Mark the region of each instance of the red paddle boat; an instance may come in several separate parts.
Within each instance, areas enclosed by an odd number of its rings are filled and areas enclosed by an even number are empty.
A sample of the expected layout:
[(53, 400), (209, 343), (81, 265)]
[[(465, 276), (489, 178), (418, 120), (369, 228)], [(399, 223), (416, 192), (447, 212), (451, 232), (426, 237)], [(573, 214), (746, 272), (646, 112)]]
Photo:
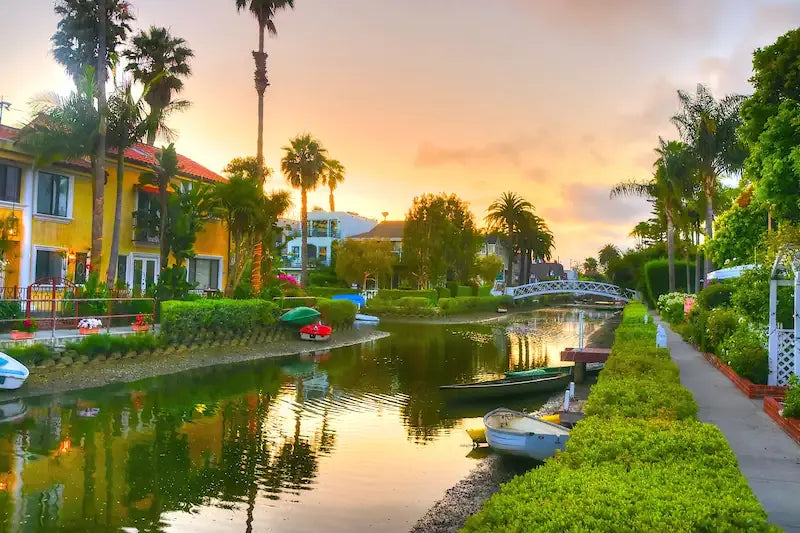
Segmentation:
[(300, 336), (302, 340), (323, 341), (328, 340), (332, 332), (332, 327), (319, 323), (305, 326), (300, 329)]

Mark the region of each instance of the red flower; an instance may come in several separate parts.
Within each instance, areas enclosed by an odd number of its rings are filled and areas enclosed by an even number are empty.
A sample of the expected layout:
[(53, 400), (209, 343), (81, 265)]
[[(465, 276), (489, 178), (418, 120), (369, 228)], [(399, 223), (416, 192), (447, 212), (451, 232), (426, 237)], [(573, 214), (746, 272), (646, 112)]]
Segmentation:
[(26, 327), (30, 327), (34, 324), (33, 323), (31, 319), (26, 319), (24, 322), (24, 326)]

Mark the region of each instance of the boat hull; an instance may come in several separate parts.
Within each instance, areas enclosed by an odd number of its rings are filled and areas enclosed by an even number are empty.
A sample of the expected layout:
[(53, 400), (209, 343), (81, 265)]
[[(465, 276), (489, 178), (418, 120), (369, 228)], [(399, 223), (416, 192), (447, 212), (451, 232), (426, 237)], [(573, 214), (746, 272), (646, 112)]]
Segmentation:
[(539, 377), (532, 379), (507, 379), (468, 384), (440, 386), (440, 390), (452, 399), (472, 400), (477, 399), (500, 398), (522, 395), (532, 395), (561, 389), (568, 385), (571, 378), (570, 374), (560, 374), (553, 376)]
[(311, 333), (306, 333), (302, 332), (304, 333), (300, 333), (300, 337), (302, 340), (317, 341), (319, 342), (328, 340), (330, 338), (330, 334), (324, 335), (317, 334)]
[(519, 412), (504, 408), (498, 408), (484, 415), (485, 435), (488, 445), (498, 452), (513, 455), (535, 459), (541, 461), (553, 456), (559, 450), (563, 451), (569, 438), (569, 429), (546, 420)]
[(553, 376), (561, 374), (571, 374), (573, 367), (571, 366), (564, 366), (560, 367), (547, 367), (517, 371), (509, 371), (505, 372), (505, 377), (508, 379), (525, 379), (538, 377)]
[(1, 352), (0, 353), (0, 389), (13, 390), (21, 387), (29, 375), (29, 370), (21, 363), (15, 359)]
[(356, 321), (372, 323), (379, 323), (380, 320), (379, 317), (371, 315), (361, 314), (360, 313), (355, 315), (355, 319)]

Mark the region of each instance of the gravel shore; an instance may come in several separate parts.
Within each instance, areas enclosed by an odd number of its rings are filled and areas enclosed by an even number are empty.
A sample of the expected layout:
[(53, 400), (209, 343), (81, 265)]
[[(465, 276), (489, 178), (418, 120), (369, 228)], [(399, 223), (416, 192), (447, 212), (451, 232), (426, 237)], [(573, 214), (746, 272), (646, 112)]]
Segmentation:
[(312, 343), (296, 339), (286, 339), (264, 344), (240, 346), (222, 346), (192, 349), (188, 351), (163, 355), (120, 359), (86, 364), (76, 364), (63, 368), (36, 369), (20, 390), (0, 392), (0, 401), (18, 398), (23, 398), (104, 386), (109, 384), (135, 381), (156, 376), (177, 373), (197, 368), (226, 364), (244, 361), (322, 351), (374, 341), (389, 336), (389, 333), (377, 330), (373, 325), (335, 332), (329, 341)]

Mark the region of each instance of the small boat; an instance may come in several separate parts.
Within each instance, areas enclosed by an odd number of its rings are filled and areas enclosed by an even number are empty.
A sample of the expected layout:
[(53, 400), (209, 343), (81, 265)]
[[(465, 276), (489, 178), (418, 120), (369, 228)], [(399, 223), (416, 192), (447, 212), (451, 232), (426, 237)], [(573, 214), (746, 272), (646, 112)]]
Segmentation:
[(307, 325), (300, 329), (300, 336), (302, 340), (323, 341), (328, 340), (332, 332), (332, 327), (322, 324), (314, 324), (312, 325)]
[(439, 387), (441, 391), (450, 395), (450, 399), (466, 399), (473, 400), (483, 398), (502, 398), (515, 395), (532, 394), (562, 389), (568, 384), (571, 378), (569, 374), (564, 373), (555, 375), (549, 375), (524, 379), (501, 379), (474, 383), (445, 385)]
[(505, 372), (505, 377), (509, 379), (522, 379), (552, 375), (556, 375), (565, 373), (570, 374), (572, 373), (573, 366), (569, 365), (570, 366), (543, 367), (518, 371), (509, 371)]
[(379, 323), (380, 320), (379, 317), (371, 315), (361, 314), (360, 313), (355, 315), (355, 320), (362, 322)]
[(341, 294), (332, 296), (331, 300), (343, 300), (350, 301), (356, 305), (359, 309), (365, 305), (366, 301), (363, 295), (357, 294)]
[(23, 418), (27, 411), (27, 407), (21, 398), (14, 400), (0, 403), (0, 424), (17, 421)]
[(4, 353), (0, 352), (0, 389), (19, 389), (29, 376), (29, 370), (20, 362)]
[(507, 313), (507, 308), (503, 307), (498, 307), (497, 309), (497, 313), (502, 313), (500, 314)]
[[(486, 436), (486, 426), (480, 426), (482, 427), (468, 428), (466, 431), (472, 440), (473, 444), (477, 446), (484, 443), (487, 443)], [(560, 414), (555, 414), (551, 415), (544, 415), (536, 418), (555, 424), (560, 424)]]
[(288, 311), (281, 316), (280, 321), (288, 325), (295, 326), (305, 326), (317, 322), (320, 316), (320, 312), (314, 309), (307, 307), (297, 307)]
[(490, 447), (499, 452), (532, 458), (542, 461), (554, 455), (557, 450), (564, 450), (571, 431), (562, 426), (516, 411), (504, 408), (498, 408), (486, 414), (484, 418), (484, 422), (486, 429), (486, 439)]
[(604, 368), (605, 364), (606, 363), (600, 362), (596, 363), (587, 363), (586, 366), (586, 372), (598, 372)]

